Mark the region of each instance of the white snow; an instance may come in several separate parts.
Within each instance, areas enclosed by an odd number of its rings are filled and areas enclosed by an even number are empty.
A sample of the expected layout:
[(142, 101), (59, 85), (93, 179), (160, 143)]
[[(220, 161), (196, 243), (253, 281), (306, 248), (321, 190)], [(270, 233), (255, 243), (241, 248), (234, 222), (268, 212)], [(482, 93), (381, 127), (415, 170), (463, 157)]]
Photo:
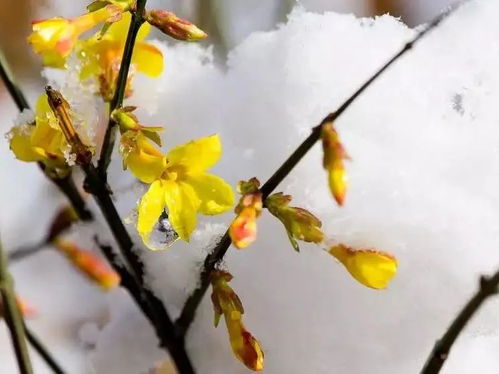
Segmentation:
[[(299, 255), (292, 250), (282, 225), (265, 211), (259, 222), (260, 236), (255, 244), (243, 251), (230, 249), (223, 265), (235, 276), (231, 284), (245, 305), (245, 325), (260, 341), (266, 353), (266, 374), (415, 373), (421, 368), (434, 343), (460, 307), (476, 289), (479, 274), (493, 272), (499, 264), (499, 113), (496, 108), (499, 97), (499, 26), (497, 19), (499, 1), (477, 0), (466, 5), (407, 54), (362, 96), (335, 124), (352, 159), (347, 165), (351, 183), (344, 208), (338, 208), (329, 194), (319, 146), (315, 147), (278, 189), (293, 195), (293, 204), (309, 209), (321, 218), (328, 236), (351, 246), (378, 248), (396, 254), (400, 265), (398, 275), (386, 291), (374, 291), (357, 284), (340, 265), (318, 247), (304, 244)], [(139, 106), (138, 115), (144, 124), (165, 125), (165, 149), (196, 137), (220, 133), (225, 155), (213, 171), (233, 184), (256, 175), (263, 183), (327, 112), (333, 111), (415, 33), (393, 17), (385, 16), (373, 20), (332, 13), (316, 14), (297, 8), (287, 23), (270, 32), (252, 34), (230, 53), (226, 70), (214, 64), (210, 51), (196, 45), (157, 43), (165, 53), (165, 73), (156, 81), (136, 76), (134, 97), (127, 103)], [(85, 283), (66, 280), (77, 277), (68, 270), (53, 274), (63, 264), (48, 252), (13, 268), (17, 280), (28, 299), (47, 308), (35, 322), (42, 336), (47, 335), (64, 362), (79, 364), (69, 372), (145, 373), (164, 358), (150, 327), (120, 289), (103, 299)], [(209, 241), (221, 234), (232, 213), (220, 217), (203, 218), (190, 245), (179, 241), (165, 252), (143, 253), (154, 289), (165, 301), (174, 316), (193, 287)], [(39, 213), (64, 200), (49, 190), (33, 166), (13, 162), (5, 144), (1, 149), (2, 172), (16, 170), (16, 187), (2, 174), (1, 204), (9, 209), (0, 213), (2, 234), (9, 247), (39, 238), (48, 219), (42, 214), (32, 229), (22, 222), (34, 205)], [(487, 303), (460, 338), (442, 373), (498, 372), (498, 299)], [(231, 354), (224, 323), (214, 329), (212, 305), (207, 295), (187, 338), (188, 349), (200, 374), (245, 373), (249, 372)], [(118, 192), (119, 209), (125, 217), (135, 205), (139, 189), (123, 189), (131, 180), (122, 176), (120, 160), (114, 162), (111, 183)], [(74, 324), (71, 336), (53, 336), (56, 322)], [(41, 282), (33, 282), (34, 271), (51, 272)], [(8, 352), (0, 351), (0, 361), (13, 369)], [(75, 330), (85, 326), (78, 342)], [(17, 185), (31, 186), (23, 193)], [(45, 292), (51, 296), (51, 302), (44, 300)]]

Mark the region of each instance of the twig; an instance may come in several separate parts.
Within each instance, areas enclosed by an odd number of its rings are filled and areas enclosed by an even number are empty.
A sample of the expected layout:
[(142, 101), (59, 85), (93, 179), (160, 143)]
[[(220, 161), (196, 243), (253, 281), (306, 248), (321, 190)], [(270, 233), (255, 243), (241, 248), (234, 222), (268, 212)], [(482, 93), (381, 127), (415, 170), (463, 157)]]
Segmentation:
[(0, 76), (4, 83), (8, 91), (15, 102), (17, 107), (18, 107), (19, 111), (23, 111), (25, 109), (29, 109), (28, 103), (24, 95), (15, 82), (8, 66), (5, 61), (3, 54), (4, 53), (0, 53)]
[(49, 367), (50, 367), (55, 374), (65, 374), (64, 370), (61, 367), (47, 349), (43, 344), (29, 328), (25, 324), (24, 327), (27, 339), (30, 344), (36, 352), (40, 355), (47, 365)]
[(7, 267), (7, 259), (0, 243), (0, 292), (3, 300), (2, 307), (7, 325), (9, 329), (13, 346), (21, 374), (29, 374), (33, 373), (27, 347), (23, 319), (18, 307), (17, 301), (14, 292), (12, 279)]
[[(113, 98), (110, 104), (110, 115), (116, 109), (122, 106), (127, 83), (128, 75), (136, 39), (139, 30), (144, 21), (143, 15), (147, 0), (137, 0), (136, 7), (132, 14), (131, 21), (126, 40), (123, 55), (117, 80), (117, 83)], [(97, 167), (100, 176), (106, 181), (107, 179), (107, 169), (110, 163), (115, 141), (116, 133), (116, 123), (110, 117), (104, 138), (101, 152)]]
[[(327, 123), (333, 122), (342, 115), (358, 97), (385, 71), (402, 56), (410, 50), (422, 38), (430, 31), (436, 27), (447, 17), (457, 9), (463, 2), (459, 2), (437, 17), (433, 20), (410, 41), (406, 43), (402, 49), (387, 62), (341, 105), (335, 112), (331, 113), (322, 120), (320, 124), (313, 128), (311, 133), (298, 147), (268, 180), (260, 189), (264, 199), (270, 195), (274, 190), (293, 169), (319, 139), (322, 126)], [(178, 330), (185, 334), (195, 317), (196, 311), (210, 284), (209, 276), (217, 264), (222, 260), (232, 242), (227, 231), (212, 251), (205, 259), (197, 288), (191, 294), (187, 299), (180, 315), (175, 324)]]
[(28, 246), (22, 247), (8, 252), (7, 256), (10, 263), (19, 261), (40, 252), (47, 247), (48, 243), (44, 240), (39, 243)]
[(482, 276), (480, 279), (479, 289), (461, 310), (447, 329), (442, 338), (437, 341), (426, 362), (420, 374), (434, 374), (439, 373), (448, 356), (453, 345), (459, 335), (486, 299), (498, 293), (499, 277), (499, 270), (491, 277)]

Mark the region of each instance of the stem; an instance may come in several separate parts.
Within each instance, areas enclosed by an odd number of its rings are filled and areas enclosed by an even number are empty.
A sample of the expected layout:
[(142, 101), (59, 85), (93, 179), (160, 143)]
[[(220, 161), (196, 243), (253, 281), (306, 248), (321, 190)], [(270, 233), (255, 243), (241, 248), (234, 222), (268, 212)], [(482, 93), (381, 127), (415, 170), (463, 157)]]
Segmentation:
[[(319, 125), (313, 128), (311, 133), (298, 147), (278, 169), (264, 184), (261, 188), (262, 196), (263, 200), (271, 194), (275, 189), (294, 168), (320, 138), (320, 132), (323, 125), (334, 121), (341, 116), (360, 95), (393, 64), (406, 53), (421, 39), (430, 31), (436, 27), (447, 17), (457, 9), (463, 2), (458, 2), (433, 20), (410, 41), (405, 44), (402, 49), (389, 60), (372, 76), (355, 91), (335, 112), (331, 113), (324, 118)], [(177, 329), (185, 335), (194, 319), (196, 311), (201, 301), (209, 286), (209, 276), (216, 266), (223, 258), (229, 248), (231, 241), (227, 230), (224, 235), (214, 249), (205, 259), (198, 286), (187, 299), (180, 315), (176, 322)]]
[(0, 291), (3, 302), (2, 304), (6, 322), (10, 332), (12, 343), (17, 359), (19, 369), (21, 374), (31, 374), (33, 373), (27, 347), (23, 319), (19, 310), (15, 295), (14, 295), (12, 278), (8, 271), (7, 264), (7, 259), (0, 243)]
[(18, 107), (19, 111), (23, 111), (25, 109), (29, 109), (29, 105), (24, 95), (17, 85), (10, 71), (9, 67), (4, 58), (3, 53), (0, 53), (0, 76), (12, 98), (15, 102), (17, 107)]
[(499, 270), (491, 277), (481, 276), (479, 289), (461, 310), (447, 329), (442, 338), (437, 341), (426, 362), (420, 374), (434, 374), (439, 373), (448, 356), (453, 345), (459, 335), (486, 299), (494, 295), (498, 292), (499, 278)]
[(61, 367), (47, 349), (31, 330), (25, 325), (24, 327), (26, 334), (27, 339), (33, 348), (43, 359), (46, 363), (48, 367), (52, 369), (55, 374), (66, 374)]
[(24, 247), (9, 251), (8, 256), (8, 261), (12, 263), (24, 259), (40, 252), (47, 247), (48, 243), (44, 240), (36, 244)]
[[(147, 0), (137, 0), (136, 8), (132, 13), (131, 21), (126, 40), (119, 72), (117, 79), (117, 83), (113, 98), (110, 104), (109, 115), (116, 109), (122, 106), (131, 62), (136, 39), (139, 30), (144, 21), (143, 15)], [(104, 138), (101, 152), (97, 167), (99, 173), (103, 180), (107, 181), (107, 169), (110, 163), (116, 136), (116, 123), (110, 117)]]

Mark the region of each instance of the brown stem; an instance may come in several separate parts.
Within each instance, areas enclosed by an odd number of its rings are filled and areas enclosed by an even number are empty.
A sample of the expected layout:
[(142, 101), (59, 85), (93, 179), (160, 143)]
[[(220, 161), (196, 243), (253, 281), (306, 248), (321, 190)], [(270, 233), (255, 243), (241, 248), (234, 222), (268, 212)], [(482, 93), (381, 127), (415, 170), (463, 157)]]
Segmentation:
[(426, 362), (420, 374), (435, 374), (439, 373), (447, 358), (454, 343), (459, 335), (483, 303), (490, 297), (497, 294), (499, 282), (499, 270), (491, 277), (481, 276), (479, 289), (461, 310), (447, 329), (442, 338), (437, 341)]

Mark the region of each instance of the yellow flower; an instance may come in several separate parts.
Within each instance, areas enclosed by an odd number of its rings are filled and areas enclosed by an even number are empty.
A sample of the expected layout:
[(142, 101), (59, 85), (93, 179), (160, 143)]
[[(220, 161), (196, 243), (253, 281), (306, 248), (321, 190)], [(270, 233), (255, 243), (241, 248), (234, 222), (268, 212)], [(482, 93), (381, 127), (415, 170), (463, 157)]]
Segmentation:
[(47, 101), (47, 95), (42, 94), (37, 101), (35, 112), (35, 125), (31, 125), (27, 124), (14, 127), (8, 135), (10, 142), (10, 148), (19, 160), (27, 162), (43, 162), (48, 168), (64, 168), (67, 166), (64, 154), (69, 146)]
[(110, 20), (115, 20), (125, 10), (120, 6), (109, 4), (97, 10), (72, 19), (56, 18), (33, 22), (32, 26), (33, 30), (32, 34), (28, 37), (28, 41), (36, 53), (42, 56), (44, 65), (61, 68), (64, 67), (65, 59), (72, 51), (80, 35), (85, 32), (91, 29), (100, 23)]
[(248, 181), (240, 181), (238, 185), (238, 191), (242, 196), (238, 204), (235, 209), (236, 217), (231, 224), (229, 228), (229, 234), (233, 243), (236, 248), (241, 249), (245, 248), (254, 242), (257, 236), (257, 225), (256, 220), (261, 213), (263, 205), (262, 200), (262, 195), (259, 189), (260, 183), (257, 178), (253, 178)]
[(324, 153), (323, 162), (323, 166), (328, 172), (328, 180), (330, 189), (337, 203), (341, 206), (344, 202), (348, 183), (348, 179), (343, 161), (350, 158), (349, 157), (340, 141), (339, 135), (334, 128), (332, 123), (330, 122), (323, 125), (321, 129), (321, 135)]
[(384, 252), (372, 250), (355, 250), (342, 244), (331, 246), (328, 252), (339, 260), (346, 268), (353, 277), (362, 284), (368, 287), (376, 289), (382, 289), (386, 288), (389, 282), (397, 272), (397, 260), (391, 255)]
[(284, 195), (282, 192), (271, 195), (265, 200), (265, 205), (271, 214), (278, 218), (285, 226), (289, 239), (293, 247), (297, 251), (299, 251), (299, 247), (296, 240), (301, 240), (307, 242), (319, 243), (323, 241), (324, 235), (320, 228), (322, 225), (321, 221), (310, 212), (302, 208), (288, 206), (292, 199), (291, 195)]
[[(131, 14), (125, 13), (120, 21), (113, 23), (103, 35), (98, 34), (93, 37), (81, 42), (78, 48), (78, 54), (83, 64), (81, 74), (81, 79), (85, 79), (95, 75), (98, 78), (100, 86), (100, 92), (105, 100), (110, 101), (113, 97), (127, 35), (129, 26), (131, 21)], [(132, 79), (134, 70), (152, 77), (157, 77), (162, 73), (163, 67), (163, 56), (160, 50), (154, 46), (143, 41), (150, 31), (150, 24), (144, 23), (141, 27), (137, 36), (136, 43), (132, 57), (131, 69), (129, 75), (129, 80), (127, 86), (126, 97), (130, 96), (131, 92), (130, 80)]]
[(243, 363), (249, 369), (255, 371), (261, 371), (264, 367), (264, 353), (259, 343), (245, 327), (242, 320), (242, 316), (245, 312), (241, 301), (237, 295), (227, 283), (232, 279), (232, 275), (223, 271), (218, 270), (212, 272), (211, 277), (212, 289), (212, 293), (211, 297), (215, 312), (214, 323), (216, 328), (223, 313), (226, 324), (232, 349), (235, 357)]
[(95, 254), (87, 250), (82, 249), (75, 245), (74, 243), (58, 239), (55, 239), (53, 243), (55, 247), (65, 255), (68, 259), (82, 274), (95, 283), (103, 290), (107, 291), (119, 285), (120, 281), (119, 275), (111, 268), (107, 264), (104, 260)]
[(148, 191), (139, 202), (137, 229), (144, 242), (149, 248), (154, 249), (148, 242), (149, 237), (158, 219), (166, 207), (170, 223), (181, 239), (188, 241), (196, 226), (196, 214), (199, 212), (206, 215), (216, 215), (231, 209), (234, 203), (234, 195), (231, 187), (221, 177), (205, 172), (219, 160), (222, 150), (219, 136), (215, 135), (197, 139), (173, 149), (165, 156), (155, 148), (150, 143), (141, 132), (127, 131), (122, 138), (122, 152), (125, 164), (136, 177), (143, 182), (151, 184)]

